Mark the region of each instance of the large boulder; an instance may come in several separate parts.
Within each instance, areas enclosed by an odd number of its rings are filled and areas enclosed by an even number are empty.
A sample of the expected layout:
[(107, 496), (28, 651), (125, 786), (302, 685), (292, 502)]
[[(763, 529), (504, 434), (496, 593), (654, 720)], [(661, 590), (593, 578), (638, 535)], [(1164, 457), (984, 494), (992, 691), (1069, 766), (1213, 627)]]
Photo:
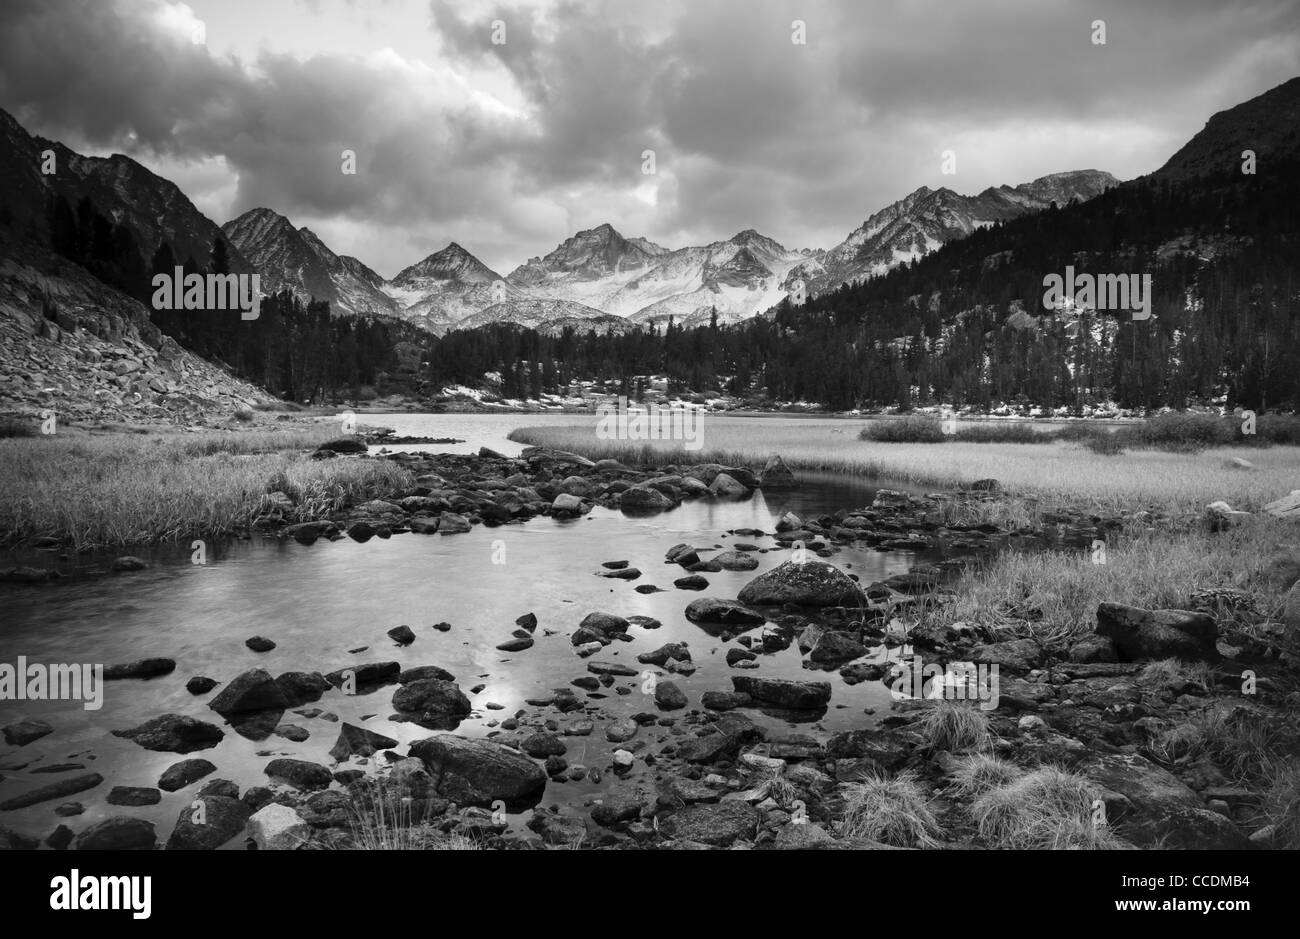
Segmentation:
[(1117, 603), (1103, 602), (1098, 607), (1095, 633), (1113, 640), (1123, 659), (1136, 660), (1169, 658), (1213, 660), (1219, 658), (1216, 648), (1217, 628), (1215, 620), (1206, 613), (1181, 610), (1148, 610)]
[(734, 691), (747, 694), (755, 701), (794, 710), (810, 710), (824, 708), (831, 698), (831, 685), (827, 682), (807, 682), (751, 676), (732, 676)]
[(709, 486), (709, 491), (717, 498), (731, 499), (742, 498), (748, 494), (749, 490), (740, 482), (727, 473), (719, 473)]
[(624, 491), (620, 497), (620, 507), (625, 510), (636, 512), (648, 512), (663, 511), (673, 506), (673, 501), (658, 489), (648, 486), (634, 486)]
[(253, 810), (243, 802), (227, 796), (213, 795), (201, 795), (181, 809), (175, 826), (166, 844), (166, 850), (214, 850), (243, 832)]
[(865, 596), (857, 582), (832, 565), (824, 562), (808, 560), (802, 563), (788, 561), (750, 581), (737, 595), (741, 603), (759, 605), (775, 605), (792, 603), (803, 606), (823, 607), (830, 606), (855, 606), (865, 603)]
[(251, 669), (237, 676), (218, 693), (209, 703), (209, 707), (224, 717), (240, 714), (268, 710), (283, 710), (291, 705), (282, 688), (267, 671), (260, 669)]
[(394, 693), (392, 701), (393, 707), (404, 717), (417, 723), (435, 726), (444, 726), (449, 720), (468, 715), (472, 709), (472, 705), (456, 683), (434, 678), (416, 680), (400, 686)]
[(439, 794), (460, 805), (473, 805), (488, 808), (498, 799), (512, 807), (537, 801), (545, 787), (547, 778), (541, 767), (521, 753), (490, 741), (443, 734), (414, 742), (410, 748), (410, 753), (424, 762)]
[(1106, 805), (1107, 820), (1120, 835), (1140, 847), (1156, 847), (1180, 849), (1244, 849), (1249, 847), (1249, 840), (1229, 819), (1205, 807), (1196, 793), (1171, 773), (1137, 753), (1090, 753), (1073, 768), (1099, 787), (1099, 794)]

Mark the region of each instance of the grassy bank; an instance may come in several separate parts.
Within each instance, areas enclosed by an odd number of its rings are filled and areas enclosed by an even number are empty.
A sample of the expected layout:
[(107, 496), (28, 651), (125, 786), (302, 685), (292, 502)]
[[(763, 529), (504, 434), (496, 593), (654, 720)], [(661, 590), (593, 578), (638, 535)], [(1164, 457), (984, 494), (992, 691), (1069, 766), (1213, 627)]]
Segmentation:
[(54, 436), (0, 440), (0, 546), (17, 546), (48, 536), (77, 548), (148, 543), (196, 537), (217, 537), (245, 529), (266, 507), (270, 490), (284, 490), (294, 499), (293, 517), (307, 519), (351, 503), (388, 494), (410, 485), (403, 470), (385, 461), (309, 460), (306, 453), (337, 433), (337, 428), (325, 426), (319, 428), (185, 434), (114, 434), (99, 436)]
[[(610, 457), (626, 461), (762, 465), (772, 454), (779, 454), (791, 468), (838, 472), (948, 489), (986, 477), (997, 478), (1009, 491), (1041, 497), (1046, 506), (1061, 504), (1103, 512), (1137, 508), (1153, 508), (1173, 513), (1200, 512), (1208, 502), (1224, 499), (1237, 508), (1254, 510), (1300, 486), (1300, 446), (1223, 447), (1192, 452), (1134, 450), (1115, 455), (1094, 453), (1078, 443), (1061, 440), (1045, 443), (883, 443), (856, 439), (854, 427), (838, 428), (812, 424), (791, 426), (755, 423), (751, 428), (710, 424), (706, 415), (701, 420), (701, 450), (684, 451), (679, 440), (644, 441), (597, 439), (594, 425), (567, 427), (523, 427), (511, 433), (513, 441), (574, 451), (594, 459)], [(1242, 457), (1255, 465), (1253, 471), (1229, 467), (1231, 457)]]
[[(1092, 633), (1099, 602), (1110, 601), (1146, 608), (1188, 608), (1193, 595), (1220, 587), (1242, 590), (1238, 606), (1263, 612), (1274, 612), (1285, 599), (1270, 587), (1264, 573), (1280, 542), (1295, 535), (1293, 523), (1264, 518), (1229, 531), (1214, 534), (1201, 528), (1112, 534), (1107, 538), (1104, 563), (1094, 563), (1089, 551), (1004, 551), (966, 573), (952, 586), (958, 600), (942, 609), (942, 617), (995, 628), (1010, 620), (1032, 620), (1036, 638)], [(1216, 610), (1231, 618), (1232, 609)]]
[(1300, 446), (1300, 418), (1287, 415), (1264, 415), (1257, 419), (1251, 433), (1244, 433), (1241, 418), (1181, 412), (1171, 412), (1118, 427), (1080, 422), (1062, 426), (1015, 422), (947, 425), (935, 416), (915, 414), (896, 419), (869, 421), (859, 433), (859, 440), (887, 443), (1023, 443), (1044, 444), (1059, 441), (1078, 443), (1097, 453), (1116, 454), (1129, 450), (1157, 449), (1178, 452), (1194, 452), (1215, 447), (1265, 448), (1279, 445)]

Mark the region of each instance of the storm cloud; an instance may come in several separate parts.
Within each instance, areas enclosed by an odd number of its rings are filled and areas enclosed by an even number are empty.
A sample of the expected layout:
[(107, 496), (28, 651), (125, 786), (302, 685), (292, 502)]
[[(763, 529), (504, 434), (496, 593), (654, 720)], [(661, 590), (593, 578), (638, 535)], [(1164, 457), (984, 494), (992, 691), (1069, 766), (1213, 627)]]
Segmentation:
[[(923, 184), (969, 192), (1063, 170), (1097, 167), (1126, 179), (1156, 168), (1214, 114), (1300, 73), (1300, 4), (1286, 0), (1248, 0), (1228, 8), (1210, 0), (981, 2), (766, 0), (482, 3), (205, 0), (9, 0), (0, 7), (0, 103), (31, 130), (91, 153), (124, 152), (178, 183), (217, 223), (262, 204), (314, 229), (340, 253), (354, 254), (386, 276), (455, 239), (503, 273), (582, 228), (604, 223), (670, 245), (708, 242), (753, 227), (793, 247), (830, 247), (868, 215)], [(357, 174), (341, 173), (342, 151), (356, 152)], [(939, 171), (946, 150), (956, 153), (957, 174)], [(1093, 43), (1096, 20), (1105, 21), (1106, 44)], [(654, 152), (654, 174), (644, 174), (646, 150)]]

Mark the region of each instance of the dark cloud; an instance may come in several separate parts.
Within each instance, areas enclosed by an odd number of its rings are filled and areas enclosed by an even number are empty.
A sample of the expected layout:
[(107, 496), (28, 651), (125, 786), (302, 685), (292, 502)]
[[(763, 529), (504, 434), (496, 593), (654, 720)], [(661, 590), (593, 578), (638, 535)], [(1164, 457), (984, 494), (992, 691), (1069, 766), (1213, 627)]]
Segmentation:
[[(921, 184), (971, 191), (1065, 169), (1096, 167), (1127, 177), (1154, 169), (1212, 114), (1300, 73), (1300, 5), (1292, 0), (1248, 0), (1228, 6), (1209, 0), (1037, 0), (954, 3), (911, 0), (748, 0), (635, 4), (606, 0), (489, 4), (432, 0), (412, 30), (427, 30), (427, 54), (371, 49), (360, 34), (350, 55), (335, 42), (313, 55), (279, 48), (276, 35), (257, 36), (257, 5), (247, 6), (241, 28), (257, 39), (223, 55), (190, 41), (190, 8), (167, 0), (8, 0), (0, 6), (0, 103), (35, 131), (90, 149), (121, 149), (157, 169), (203, 181), (210, 213), (231, 215), (259, 204), (273, 207), (388, 274), (454, 238), (505, 271), (582, 227), (603, 222), (671, 244), (722, 238), (753, 226), (794, 246), (830, 246), (868, 215)], [(300, 30), (326, 29), (338, 11), (315, 0), (298, 4)], [(959, 176), (939, 176), (939, 151), (959, 150)], [(368, 20), (400, 15), (398, 4), (365, 8)], [(344, 148), (357, 152), (357, 176), (339, 172)], [(655, 150), (657, 176), (641, 175), (642, 150)], [(1092, 21), (1106, 20), (1106, 46), (1091, 43)], [(793, 20), (806, 24), (806, 45), (791, 43)], [(493, 20), (505, 23), (505, 44), (491, 43)]]

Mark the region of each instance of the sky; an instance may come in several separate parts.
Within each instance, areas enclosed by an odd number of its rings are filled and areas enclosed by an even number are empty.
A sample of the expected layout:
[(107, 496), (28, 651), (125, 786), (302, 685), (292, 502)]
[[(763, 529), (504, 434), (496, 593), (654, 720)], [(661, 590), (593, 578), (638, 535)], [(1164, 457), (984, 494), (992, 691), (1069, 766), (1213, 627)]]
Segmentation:
[[(872, 213), (923, 185), (969, 193), (1069, 169), (1102, 169), (1126, 180), (1157, 168), (1213, 115), (1300, 74), (1300, 0), (779, 0), (462, 0), (4, 0), (0, 5), (0, 103), (31, 131), (91, 154), (125, 153), (176, 184), (218, 225), (258, 205), (269, 207), (387, 277), (455, 240), (503, 275), (578, 231), (608, 222), (627, 237), (642, 236), (669, 247), (709, 243), (752, 227), (792, 248), (831, 248)], [(344, 173), (344, 150), (355, 153), (354, 173)]]

